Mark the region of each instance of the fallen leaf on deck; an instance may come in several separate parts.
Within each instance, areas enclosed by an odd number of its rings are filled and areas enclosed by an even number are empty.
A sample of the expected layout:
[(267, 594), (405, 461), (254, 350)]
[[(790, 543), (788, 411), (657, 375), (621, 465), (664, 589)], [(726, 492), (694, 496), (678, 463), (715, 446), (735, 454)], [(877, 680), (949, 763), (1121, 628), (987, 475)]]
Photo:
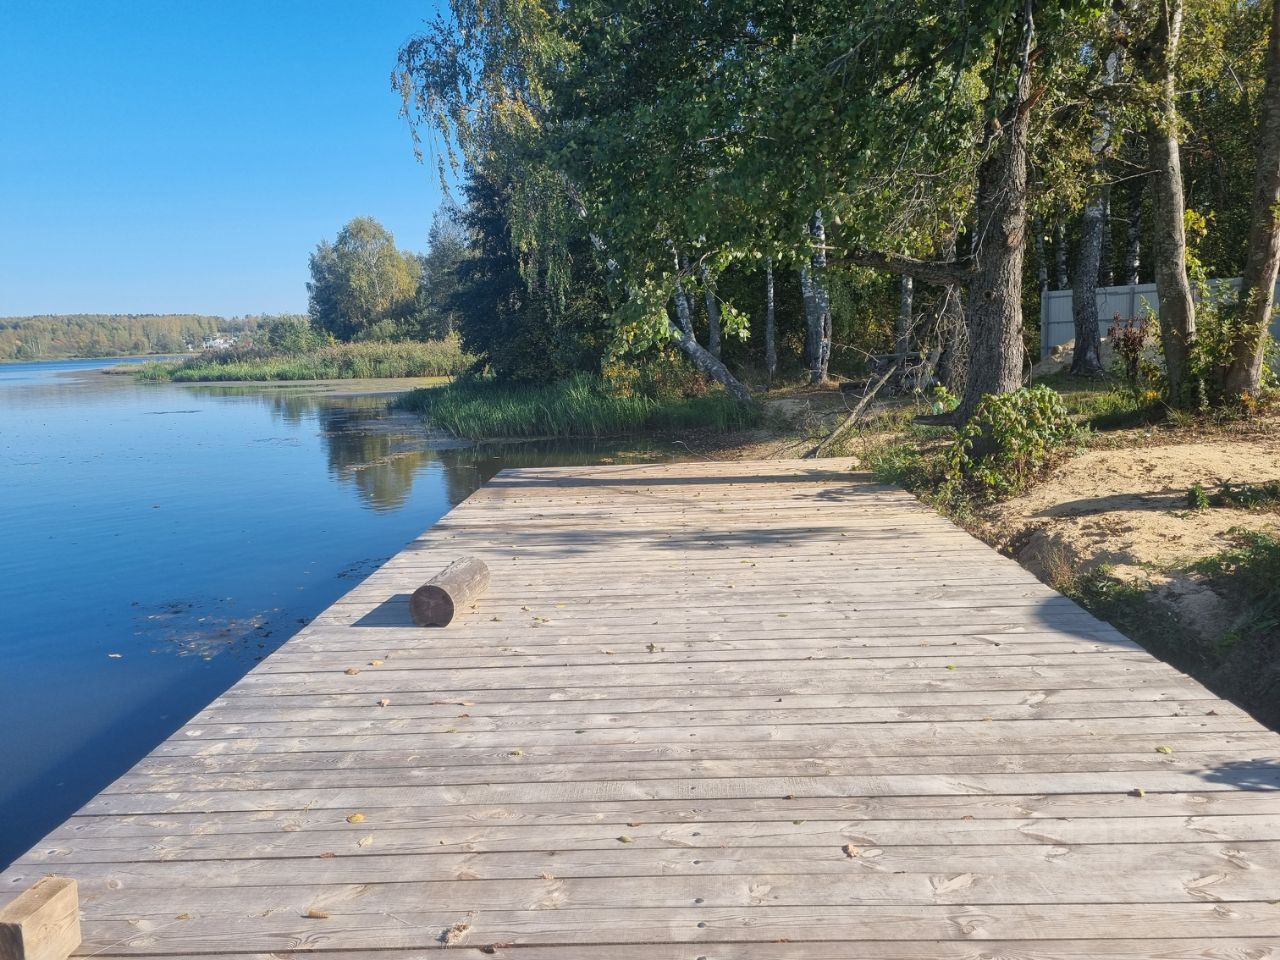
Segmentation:
[(191, 914), (187, 913), (182, 913), (175, 917), (176, 920), (188, 920), (192, 919)]
[(551, 881), (555, 879), (554, 875), (550, 873), (545, 872), (539, 875), (541, 880), (547, 881)]
[(383, 665), (384, 661), (380, 659), (375, 659), (370, 661), (370, 666), (377, 667)]
[(1141, 788), (1134, 788), (1128, 792), (1128, 796), (1141, 798), (1145, 796), (1145, 791)]
[(524, 755), (522, 749), (518, 748), (509, 751), (508, 755), (512, 757), (520, 757)]
[(1172, 748), (1164, 745), (1156, 746), (1155, 750), (1157, 753), (1164, 754), (1172, 754), (1173, 752)]
[(360, 669), (356, 667), (350, 667), (345, 670), (345, 674), (353, 676), (360, 673)]
[(842, 847), (842, 850), (847, 857), (852, 858), (857, 858), (860, 854), (860, 850), (852, 844), (847, 844)]
[(357, 845), (360, 849), (366, 847), (372, 844), (374, 836), (370, 835), (361, 838), (357, 841)]
[(391, 701), (386, 698), (378, 700), (377, 705), (380, 707), (386, 707), (391, 705)]
[(366, 817), (363, 813), (357, 812), (348, 816), (345, 820), (349, 823), (359, 823), (365, 821)]
[(633, 843), (633, 838), (628, 835), (622, 835), (616, 838), (620, 843)]
[(326, 919), (330, 918), (330, 914), (328, 912), (314, 908), (310, 908), (303, 916), (306, 918), (311, 919)]

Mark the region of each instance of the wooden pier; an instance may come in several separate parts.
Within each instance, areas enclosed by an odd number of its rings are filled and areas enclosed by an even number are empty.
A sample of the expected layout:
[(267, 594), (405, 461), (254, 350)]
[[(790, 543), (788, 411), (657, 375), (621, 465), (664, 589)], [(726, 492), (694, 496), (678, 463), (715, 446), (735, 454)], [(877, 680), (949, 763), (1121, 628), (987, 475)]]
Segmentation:
[[(1280, 957), (1280, 739), (908, 496), (828, 460), (505, 471), (328, 610), (0, 876), (0, 904), (52, 872), (78, 882), (85, 957), (288, 957), (312, 952), (332, 960), (411, 960), (437, 950), (532, 960), (1108, 960)], [(489, 592), (445, 629), (412, 627), (407, 596), (430, 575), (464, 554), (481, 558), (493, 573)]]

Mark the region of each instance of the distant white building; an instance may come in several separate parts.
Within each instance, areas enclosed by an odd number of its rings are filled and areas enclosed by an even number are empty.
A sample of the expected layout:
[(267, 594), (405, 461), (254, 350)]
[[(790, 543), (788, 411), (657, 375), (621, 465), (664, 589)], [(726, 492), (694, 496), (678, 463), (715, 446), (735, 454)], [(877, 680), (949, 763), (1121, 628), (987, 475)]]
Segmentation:
[(217, 350), (228, 349), (234, 346), (238, 340), (238, 335), (224, 334), (203, 337), (201, 344), (201, 349), (206, 350)]

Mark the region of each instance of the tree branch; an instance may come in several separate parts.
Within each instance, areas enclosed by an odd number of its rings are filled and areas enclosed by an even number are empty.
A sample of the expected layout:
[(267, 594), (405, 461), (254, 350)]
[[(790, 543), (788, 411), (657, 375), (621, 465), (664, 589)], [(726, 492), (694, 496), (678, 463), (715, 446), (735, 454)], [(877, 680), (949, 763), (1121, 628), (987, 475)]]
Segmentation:
[(942, 285), (963, 284), (976, 275), (977, 267), (975, 260), (967, 256), (948, 261), (927, 260), (880, 251), (854, 249), (840, 251), (841, 256), (828, 260), (828, 266), (852, 265), (870, 267), (899, 275), (907, 275), (924, 282)]

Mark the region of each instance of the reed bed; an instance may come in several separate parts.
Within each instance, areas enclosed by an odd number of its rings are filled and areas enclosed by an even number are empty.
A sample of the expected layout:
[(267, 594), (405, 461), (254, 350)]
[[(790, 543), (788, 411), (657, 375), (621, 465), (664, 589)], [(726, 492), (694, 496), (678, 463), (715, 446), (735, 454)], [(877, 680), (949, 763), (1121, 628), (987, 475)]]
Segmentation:
[(295, 354), (273, 354), (254, 351), (211, 351), (184, 361), (147, 363), (133, 374), (143, 380), (180, 382), (275, 381), (423, 377), (456, 375), (466, 369), (475, 359), (463, 350), (457, 337), (433, 341), (375, 342), (338, 343)]
[(546, 385), (510, 384), (472, 377), (441, 386), (414, 390), (400, 400), (404, 408), (420, 412), (434, 425), (461, 439), (483, 440), (540, 437), (605, 437), (668, 430), (706, 429), (723, 432), (755, 426), (760, 420), (759, 408), (739, 404), (721, 390), (694, 397), (654, 398), (640, 394), (612, 392), (601, 378), (580, 374), (562, 382)]

